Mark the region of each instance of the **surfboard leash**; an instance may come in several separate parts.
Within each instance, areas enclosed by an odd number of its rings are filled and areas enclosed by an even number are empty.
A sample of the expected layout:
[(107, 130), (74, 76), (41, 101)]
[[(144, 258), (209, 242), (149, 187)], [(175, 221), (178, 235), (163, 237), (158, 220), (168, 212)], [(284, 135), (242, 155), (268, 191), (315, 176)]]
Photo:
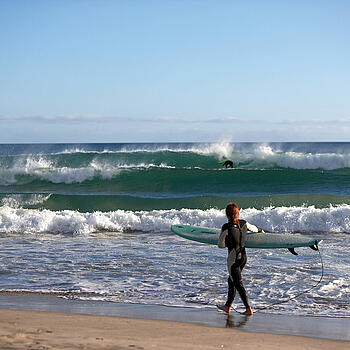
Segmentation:
[[(318, 246), (317, 241), (315, 245), (317, 249), (317, 251), (318, 251), (321, 264), (321, 276), (318, 282), (313, 286), (301, 292), (296, 295), (289, 298), (285, 300), (279, 301), (270, 305), (263, 307), (254, 309), (254, 314), (264, 310), (272, 308), (275, 306), (283, 304), (295, 299), (296, 299), (302, 295), (308, 293), (314, 289), (322, 282), (324, 275), (324, 265), (321, 253)], [(241, 312), (236, 309), (232, 307), (231, 308), (231, 309), (240, 314), (244, 314), (244, 312)]]

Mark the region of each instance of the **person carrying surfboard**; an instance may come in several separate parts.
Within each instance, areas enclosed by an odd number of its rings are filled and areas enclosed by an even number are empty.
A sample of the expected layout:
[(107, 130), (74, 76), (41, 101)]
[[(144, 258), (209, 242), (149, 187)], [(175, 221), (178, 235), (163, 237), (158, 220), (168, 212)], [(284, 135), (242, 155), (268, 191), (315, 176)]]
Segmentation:
[(229, 203), (226, 208), (226, 214), (228, 221), (222, 227), (218, 243), (218, 248), (228, 248), (227, 266), (229, 274), (228, 281), (228, 295), (225, 305), (217, 305), (217, 308), (229, 314), (231, 307), (233, 301), (237, 290), (243, 302), (246, 309), (244, 313), (245, 315), (250, 316), (254, 314), (249, 304), (247, 293), (243, 285), (241, 273), (247, 261), (247, 257), (245, 249), (245, 242), (247, 230), (254, 232), (263, 232), (262, 229), (248, 223), (244, 220), (239, 220), (239, 211), (238, 206), (234, 203)]

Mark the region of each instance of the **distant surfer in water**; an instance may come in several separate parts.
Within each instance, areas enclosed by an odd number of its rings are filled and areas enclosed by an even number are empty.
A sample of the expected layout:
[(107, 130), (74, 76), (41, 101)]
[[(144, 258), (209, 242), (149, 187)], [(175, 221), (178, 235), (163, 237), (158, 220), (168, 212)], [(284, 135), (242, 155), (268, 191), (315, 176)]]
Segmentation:
[(236, 291), (237, 290), (243, 302), (246, 309), (244, 313), (245, 315), (250, 316), (254, 314), (249, 304), (246, 291), (243, 285), (241, 273), (247, 261), (247, 257), (245, 249), (245, 244), (246, 234), (248, 230), (254, 232), (263, 232), (263, 230), (254, 225), (252, 225), (243, 220), (239, 220), (239, 211), (238, 206), (234, 203), (229, 203), (226, 208), (226, 214), (228, 222), (223, 225), (221, 231), (218, 244), (218, 248), (228, 248), (228, 252), (227, 265), (229, 274), (228, 281), (228, 295), (225, 305), (217, 305), (217, 308), (229, 314), (231, 306), (235, 297)]
[(231, 160), (227, 160), (223, 163), (223, 167), (224, 166), (227, 168), (233, 168), (233, 162)]

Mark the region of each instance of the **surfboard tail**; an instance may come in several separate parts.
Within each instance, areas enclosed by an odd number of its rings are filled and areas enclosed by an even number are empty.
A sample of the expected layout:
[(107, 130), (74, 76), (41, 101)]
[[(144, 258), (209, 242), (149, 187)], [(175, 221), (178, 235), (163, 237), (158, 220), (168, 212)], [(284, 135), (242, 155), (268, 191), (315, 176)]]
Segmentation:
[[(315, 242), (313, 245), (309, 245), (309, 246), (312, 250), (317, 251), (319, 250), (318, 246), (318, 242), (316, 239)], [(298, 255), (298, 254), (295, 250), (295, 248), (288, 248), (289, 251), (294, 255)]]

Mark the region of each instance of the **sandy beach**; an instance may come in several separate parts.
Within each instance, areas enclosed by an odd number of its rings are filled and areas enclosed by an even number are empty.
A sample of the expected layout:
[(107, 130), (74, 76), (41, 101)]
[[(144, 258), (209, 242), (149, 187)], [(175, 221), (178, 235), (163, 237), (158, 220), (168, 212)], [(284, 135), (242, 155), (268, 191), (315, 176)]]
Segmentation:
[(298, 317), (258, 313), (252, 317), (233, 314), (228, 317), (223, 313), (212, 309), (176, 308), (156, 305), (124, 304), (73, 300), (50, 295), (23, 293), (0, 293), (0, 349), (173, 349), (229, 349), (239, 345), (244, 349), (280, 349), (282, 344), (287, 349), (349, 349), (349, 318)]
[(247, 332), (233, 329), (210, 327), (189, 323), (103, 316), (98, 316), (45, 312), (1, 309), (0, 324), (0, 349), (135, 349), (229, 349), (238, 346), (243, 349), (280, 349), (282, 343), (285, 349), (349, 349), (349, 342), (304, 337)]

